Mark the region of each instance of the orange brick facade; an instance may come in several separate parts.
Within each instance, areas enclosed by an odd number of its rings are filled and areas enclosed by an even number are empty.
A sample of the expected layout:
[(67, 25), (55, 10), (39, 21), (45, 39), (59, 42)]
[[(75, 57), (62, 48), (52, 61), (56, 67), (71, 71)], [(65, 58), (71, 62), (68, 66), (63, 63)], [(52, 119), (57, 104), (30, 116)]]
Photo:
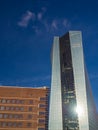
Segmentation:
[(49, 92), (48, 88), (44, 87), (38, 88), (28, 88), (14, 87), (0, 86), (0, 130), (47, 130), (48, 118), (48, 94)]

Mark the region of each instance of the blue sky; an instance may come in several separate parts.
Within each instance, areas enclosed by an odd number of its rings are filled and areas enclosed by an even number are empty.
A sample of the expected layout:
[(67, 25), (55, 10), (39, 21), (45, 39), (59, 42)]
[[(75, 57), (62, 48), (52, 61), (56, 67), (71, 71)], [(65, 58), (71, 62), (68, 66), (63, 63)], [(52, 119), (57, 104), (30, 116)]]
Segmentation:
[(86, 63), (93, 92), (93, 93), (98, 110), (98, 59), (98, 4), (97, 0), (90, 1), (86, 0), (28, 0), (0, 0), (0, 85), (26, 86), (33, 86), (33, 87), (46, 85), (50, 86), (51, 71), (51, 67), (50, 56), (51, 48), (54, 36), (61, 36), (70, 30), (78, 30), (82, 31), (83, 37), (83, 43), (85, 58)]

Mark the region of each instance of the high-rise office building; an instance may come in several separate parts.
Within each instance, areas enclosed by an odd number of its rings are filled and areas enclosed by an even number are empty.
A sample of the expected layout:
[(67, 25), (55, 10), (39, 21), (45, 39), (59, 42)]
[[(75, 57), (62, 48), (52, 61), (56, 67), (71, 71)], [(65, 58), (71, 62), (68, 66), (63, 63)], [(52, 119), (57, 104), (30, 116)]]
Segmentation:
[(48, 88), (44, 87), (36, 88), (28, 88), (16, 87), (0, 86), (0, 130), (47, 130), (48, 120), (48, 96), (49, 92)]
[(54, 39), (52, 51), (52, 69), (51, 88), (50, 99), (49, 118), (49, 130), (97, 130), (96, 115), (96, 110), (92, 94), (88, 77), (84, 60), (82, 43), (82, 39), (81, 32), (79, 31), (71, 31), (59, 38), (60, 37), (54, 37)]

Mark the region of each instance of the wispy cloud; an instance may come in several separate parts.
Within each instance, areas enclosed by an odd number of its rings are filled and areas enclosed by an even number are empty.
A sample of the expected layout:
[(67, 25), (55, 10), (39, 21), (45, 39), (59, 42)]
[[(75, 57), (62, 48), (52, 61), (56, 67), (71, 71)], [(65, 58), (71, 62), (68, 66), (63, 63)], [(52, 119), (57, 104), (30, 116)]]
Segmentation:
[(57, 31), (58, 30), (59, 31), (65, 29), (67, 29), (71, 27), (71, 24), (68, 19), (62, 18), (60, 19), (53, 19), (51, 23), (51, 30), (53, 31)]
[(42, 12), (39, 12), (37, 16), (38, 18), (38, 20), (42, 20), (42, 16), (43, 16)]
[(43, 20), (43, 17), (47, 9), (44, 7), (42, 7), (40, 12), (38, 12), (37, 17), (39, 21)]
[(71, 25), (71, 23), (67, 20), (69, 19), (63, 19), (63, 22), (62, 23), (65, 28), (69, 28)]
[(23, 27), (27, 27), (31, 19), (33, 22), (35, 19), (35, 13), (34, 13), (30, 11), (26, 11), (26, 12), (22, 17), (20, 21), (18, 23), (19, 26)]
[(58, 21), (54, 19), (51, 24), (51, 26), (52, 28), (57, 30), (58, 28), (57, 23), (58, 25)]
[(50, 20), (50, 18), (51, 17), (47, 16), (47, 9), (46, 7), (42, 7), (40, 11), (36, 13), (35, 12), (27, 11), (24, 14), (21, 19), (18, 23), (18, 26), (22, 27), (26, 27), (24, 28), (28, 27), (30, 21), (32, 23), (30, 24), (34, 32), (39, 35), (40, 34), (44, 31), (52, 33), (53, 32), (58, 31), (62, 29), (66, 29), (70, 28), (71, 24), (67, 18), (54, 18)]

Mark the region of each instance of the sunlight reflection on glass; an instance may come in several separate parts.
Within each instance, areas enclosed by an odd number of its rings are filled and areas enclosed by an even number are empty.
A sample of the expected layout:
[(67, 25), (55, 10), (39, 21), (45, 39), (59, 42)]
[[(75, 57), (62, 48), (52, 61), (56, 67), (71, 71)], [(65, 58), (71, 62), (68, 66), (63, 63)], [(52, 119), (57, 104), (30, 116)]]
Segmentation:
[(77, 114), (80, 116), (84, 115), (83, 114), (83, 107), (81, 106), (77, 106), (76, 109)]

